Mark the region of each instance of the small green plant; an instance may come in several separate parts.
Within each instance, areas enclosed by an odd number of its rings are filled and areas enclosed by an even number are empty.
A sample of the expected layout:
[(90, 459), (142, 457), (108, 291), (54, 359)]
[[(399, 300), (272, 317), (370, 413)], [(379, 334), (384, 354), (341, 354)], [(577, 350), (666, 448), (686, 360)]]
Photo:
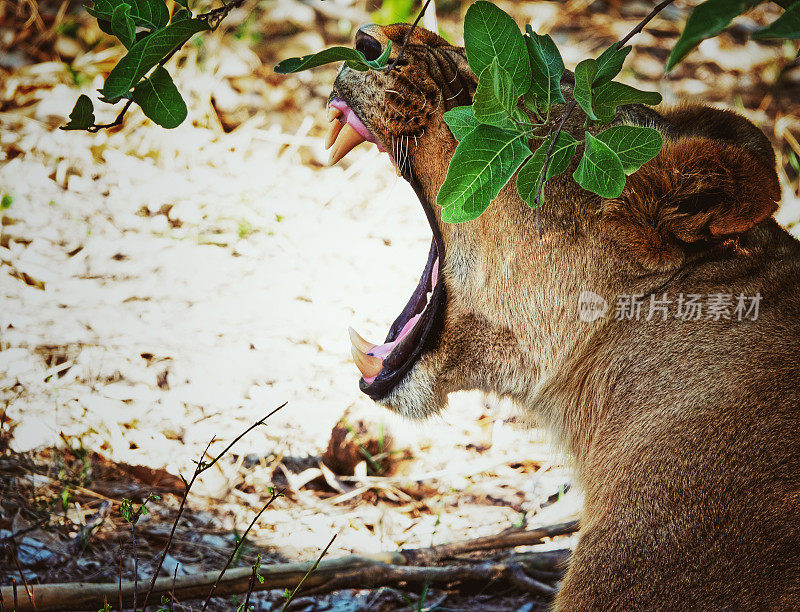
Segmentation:
[(59, 455), (56, 460), (58, 482), (62, 485), (57, 501), (51, 502), (56, 505), (60, 504), (62, 511), (66, 512), (72, 499), (72, 490), (77, 487), (83, 487), (91, 482), (90, 472), (91, 468), (88, 452), (80, 442), (75, 449), (66, 437), (62, 435), (62, 439), (68, 447), (75, 459), (67, 460)]
[(137, 612), (138, 582), (139, 558), (137, 548), (135, 527), (141, 517), (148, 514), (147, 503), (153, 500), (159, 500), (160, 496), (150, 493), (137, 509), (131, 500), (124, 498), (120, 506), (120, 512), (124, 519), (130, 524), (131, 530), (131, 536), (133, 548), (134, 565), (133, 611)]
[(8, 193), (4, 193), (0, 202), (0, 210), (4, 210), (9, 208), (14, 202), (14, 197)]
[(240, 239), (243, 239), (250, 235), (254, 230), (253, 226), (246, 220), (241, 220), (238, 224), (237, 230), (237, 234)]
[(152, 500), (161, 500), (160, 496), (150, 493), (137, 509), (131, 500), (124, 497), (120, 505), (120, 513), (127, 522), (132, 525), (137, 524), (140, 518), (148, 513), (147, 503), (148, 503)]

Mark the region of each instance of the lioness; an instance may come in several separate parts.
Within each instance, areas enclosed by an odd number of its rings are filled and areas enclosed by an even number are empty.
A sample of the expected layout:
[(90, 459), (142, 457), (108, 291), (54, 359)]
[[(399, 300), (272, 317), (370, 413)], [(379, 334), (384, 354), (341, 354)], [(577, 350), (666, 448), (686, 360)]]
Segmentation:
[[(666, 138), (661, 154), (630, 177), (622, 196), (608, 201), (581, 189), (567, 171), (548, 184), (542, 214), (543, 235), (537, 234), (534, 211), (523, 203), (510, 183), (478, 220), (456, 225), (443, 223), (435, 198), (457, 144), (442, 117), (445, 110), (470, 103), (477, 84), (462, 51), (431, 32), (416, 28), (399, 64), (390, 72), (340, 70), (330, 99), (332, 162), (366, 139), (385, 149), (417, 193), (433, 230), (433, 245), (419, 285), (382, 345), (373, 345), (353, 332), (354, 357), (363, 375), (360, 388), (374, 400), (403, 415), (420, 419), (444, 409), (449, 392), (473, 388), (509, 397), (542, 422), (571, 457), (586, 498), (579, 541), (554, 606), (558, 610), (800, 610), (800, 244), (771, 219), (779, 198), (774, 152), (757, 127), (731, 112), (691, 106), (659, 114), (637, 106), (621, 108), (616, 122), (655, 126)], [(358, 31), (355, 44), (371, 60), (392, 40), (394, 58), (410, 26), (369, 26)], [(578, 109), (564, 128), (581, 139), (585, 118)]]

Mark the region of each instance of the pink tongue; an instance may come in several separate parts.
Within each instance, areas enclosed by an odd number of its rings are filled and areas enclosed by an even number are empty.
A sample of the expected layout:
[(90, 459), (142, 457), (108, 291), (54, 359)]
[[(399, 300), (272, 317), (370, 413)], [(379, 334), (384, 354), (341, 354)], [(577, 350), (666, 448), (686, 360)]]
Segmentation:
[[(374, 347), (367, 355), (378, 357), (383, 360), (393, 351), (396, 346), (400, 344), (411, 331), (422, 316), (422, 312), (410, 318), (404, 326), (394, 341)], [(431, 287), (435, 288), (438, 280), (439, 264), (438, 257), (433, 266), (431, 281)], [(370, 384), (378, 377), (363, 378), (367, 384)]]
[(330, 102), (330, 106), (343, 112), (342, 118), (343, 122), (352, 126), (356, 131), (361, 136), (368, 142), (376, 144), (379, 150), (383, 153), (384, 149), (354, 112), (350, 108), (345, 101), (337, 98)]
[[(388, 356), (397, 345), (401, 343), (404, 338), (408, 335), (422, 315), (422, 313), (420, 313), (411, 318), (404, 326), (395, 340), (385, 344), (374, 347), (368, 354), (374, 356), (379, 357), (382, 361)], [(375, 379), (377, 377), (366, 378), (364, 379), (367, 384), (371, 384)]]

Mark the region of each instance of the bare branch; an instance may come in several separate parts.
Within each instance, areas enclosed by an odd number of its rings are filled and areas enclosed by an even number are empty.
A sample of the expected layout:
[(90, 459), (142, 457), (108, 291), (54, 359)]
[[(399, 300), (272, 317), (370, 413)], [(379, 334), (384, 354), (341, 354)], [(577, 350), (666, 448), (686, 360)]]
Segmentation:
[(238, 436), (220, 453), (209, 463), (205, 464), (203, 460), (214, 440), (213, 438), (207, 445), (200, 457), (197, 463), (191, 480), (187, 482), (181, 474), (181, 478), (185, 485), (185, 490), (181, 500), (176, 518), (175, 518), (168, 538), (158, 563), (153, 573), (142, 608), (146, 609), (147, 603), (154, 589), (158, 576), (174, 537), (179, 522), (182, 516), (189, 493), (198, 476), (218, 462), (237, 442), (254, 429), (259, 426), (265, 424), (266, 420), (287, 405), (286, 401), (264, 417), (250, 426)]
[(403, 43), (397, 56), (393, 62), (386, 69), (387, 73), (393, 70), (401, 59), (414, 31), (425, 13), (431, 1), (432, 0), (427, 0), (405, 37)]
[[(541, 583), (560, 579), (570, 553), (568, 549), (526, 552), (503, 556), (502, 561), (476, 563), (461, 559), (449, 566), (432, 565), (447, 556), (481, 550), (488, 550), (542, 543), (542, 539), (570, 533), (578, 528), (576, 521), (525, 531), (514, 531), (428, 549), (412, 549), (399, 552), (387, 552), (370, 555), (351, 555), (335, 559), (304, 563), (287, 563), (262, 566), (260, 572), (265, 581), (251, 584), (252, 567), (232, 568), (222, 574), (214, 572), (158, 579), (151, 593), (187, 600), (208, 597), (209, 585), (215, 585), (214, 594), (218, 596), (280, 588), (304, 587), (304, 594), (315, 594), (343, 588), (376, 588), (382, 586), (395, 586), (403, 582), (441, 584), (475, 580), (493, 581), (501, 579), (507, 583), (545, 594), (531, 579)], [(103, 600), (114, 596), (117, 584), (66, 583), (68, 584), (32, 585), (39, 612), (82, 609), (102, 606)], [(126, 603), (132, 601), (133, 582), (125, 582), (121, 586)], [(15, 606), (17, 612), (28, 612), (34, 609), (26, 601), (20, 606)], [(3, 586), (0, 595), (10, 600), (13, 590)], [(526, 581), (521, 578), (517, 566), (524, 570)]]
[(338, 534), (335, 533), (314, 564), (303, 577), (287, 599), (281, 611), (285, 612), (299, 590), (308, 578), (317, 568), (322, 559), (325, 555), (336, 538)]
[(236, 544), (233, 550), (229, 556), (225, 565), (219, 574), (205, 600), (200, 612), (205, 612), (206, 608), (216, 589), (246, 538), (249, 532), (263, 513), (275, 500), (283, 495), (283, 490), (272, 493), (271, 497), (258, 513), (254, 517)]
[(666, 7), (674, 2), (674, 0), (664, 0), (659, 4), (635, 27), (622, 39), (618, 42), (618, 48), (623, 47), (629, 40), (642, 31), (647, 24), (659, 13)]

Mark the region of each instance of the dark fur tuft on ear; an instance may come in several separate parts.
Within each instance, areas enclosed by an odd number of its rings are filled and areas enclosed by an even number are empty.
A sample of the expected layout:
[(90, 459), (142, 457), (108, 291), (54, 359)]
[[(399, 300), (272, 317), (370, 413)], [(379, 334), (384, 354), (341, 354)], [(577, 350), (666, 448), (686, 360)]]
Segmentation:
[(752, 149), (718, 140), (692, 137), (666, 141), (659, 155), (629, 177), (621, 197), (603, 202), (603, 219), (613, 226), (611, 232), (615, 241), (650, 268), (665, 269), (682, 264), (689, 251), (720, 242), (742, 233), (775, 213), (780, 195), (779, 183), (774, 168), (766, 166)]
[(774, 151), (770, 142), (763, 132), (746, 118), (732, 111), (697, 105), (685, 105), (666, 111), (663, 115), (666, 120), (671, 123), (679, 135), (683, 137), (698, 137), (726, 142), (746, 149), (752, 153), (767, 167), (774, 167), (776, 162)]

